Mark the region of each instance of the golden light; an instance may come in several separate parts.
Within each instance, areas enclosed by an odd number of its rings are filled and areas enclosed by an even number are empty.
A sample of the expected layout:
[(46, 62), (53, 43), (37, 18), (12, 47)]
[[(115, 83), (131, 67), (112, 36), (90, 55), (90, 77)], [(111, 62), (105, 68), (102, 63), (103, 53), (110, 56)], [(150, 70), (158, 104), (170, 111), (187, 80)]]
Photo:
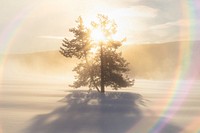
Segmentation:
[(106, 41), (106, 37), (103, 33), (98, 27), (97, 29), (93, 29), (91, 33), (91, 39), (95, 42), (97, 42)]
[(98, 47), (94, 47), (90, 49), (90, 53), (92, 54), (96, 54), (98, 51)]

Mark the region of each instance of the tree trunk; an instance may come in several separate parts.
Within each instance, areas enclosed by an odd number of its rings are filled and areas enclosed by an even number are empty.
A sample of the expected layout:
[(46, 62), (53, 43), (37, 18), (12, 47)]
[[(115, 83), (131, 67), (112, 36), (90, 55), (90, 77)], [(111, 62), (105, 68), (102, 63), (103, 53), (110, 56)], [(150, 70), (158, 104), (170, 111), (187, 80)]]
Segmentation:
[(101, 65), (101, 93), (104, 93), (105, 91), (104, 78), (104, 58), (103, 51), (102, 42), (101, 45), (101, 53), (100, 57)]
[[(93, 71), (92, 73), (91, 69), (89, 69), (89, 71), (90, 77), (94, 85), (98, 92), (100, 92), (100, 91), (93, 78)], [(89, 64), (86, 52), (84, 51), (85, 60), (87, 64), (87, 67), (90, 68), (90, 66), (90, 64)]]

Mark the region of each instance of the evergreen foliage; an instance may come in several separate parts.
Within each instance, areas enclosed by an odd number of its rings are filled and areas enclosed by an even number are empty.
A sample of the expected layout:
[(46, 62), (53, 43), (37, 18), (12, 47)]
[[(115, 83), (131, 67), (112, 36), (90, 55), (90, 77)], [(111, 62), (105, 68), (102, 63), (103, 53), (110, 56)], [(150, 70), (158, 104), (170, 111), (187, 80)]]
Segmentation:
[[(95, 88), (100, 92), (104, 92), (104, 86), (106, 87), (110, 86), (114, 89), (119, 89), (117, 88), (132, 86), (134, 80), (132, 80), (126, 75), (129, 70), (127, 61), (123, 58), (121, 53), (117, 50), (122, 44), (125, 40), (118, 41), (113, 39), (113, 35), (117, 32), (117, 26), (114, 21), (109, 20), (107, 16), (102, 15), (98, 15), (98, 22), (91, 22), (92, 28), (88, 28), (84, 26), (83, 21), (80, 16), (77, 21), (77, 27), (68, 30), (74, 34), (74, 38), (70, 40), (65, 38), (60, 49), (61, 54), (68, 58), (72, 58), (74, 57), (80, 59), (80, 63), (72, 70), (76, 72), (76, 80), (71, 87), (78, 88), (83, 86), (87, 86), (91, 89)], [(95, 41), (92, 37), (92, 30), (99, 28), (105, 38), (103, 40)], [(91, 49), (96, 49), (95, 54)]]

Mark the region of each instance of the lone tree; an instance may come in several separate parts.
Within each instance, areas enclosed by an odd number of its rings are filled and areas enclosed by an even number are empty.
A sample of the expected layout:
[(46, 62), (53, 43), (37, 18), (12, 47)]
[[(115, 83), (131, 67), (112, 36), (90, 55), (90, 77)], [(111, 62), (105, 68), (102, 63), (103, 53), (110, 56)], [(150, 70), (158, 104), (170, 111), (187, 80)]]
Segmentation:
[(113, 35), (117, 33), (117, 24), (113, 21), (109, 20), (107, 16), (102, 15), (98, 14), (96, 22), (92, 21), (91, 24), (91, 29), (85, 26), (81, 17), (78, 18), (77, 23), (77, 27), (68, 30), (74, 34), (74, 38), (70, 40), (66, 38), (64, 38), (62, 45), (60, 48), (60, 53), (69, 59), (74, 57), (80, 59), (80, 63), (72, 70), (78, 74), (75, 76), (76, 80), (71, 87), (78, 88), (83, 86), (87, 86), (91, 89), (95, 88), (99, 92), (105, 93), (105, 87), (111, 86), (114, 89), (119, 89), (117, 88), (132, 86), (134, 80), (132, 80), (126, 75), (129, 70), (128, 64), (124, 58), (123, 58), (121, 53), (116, 50), (121, 46), (125, 39), (120, 41), (113, 39)]

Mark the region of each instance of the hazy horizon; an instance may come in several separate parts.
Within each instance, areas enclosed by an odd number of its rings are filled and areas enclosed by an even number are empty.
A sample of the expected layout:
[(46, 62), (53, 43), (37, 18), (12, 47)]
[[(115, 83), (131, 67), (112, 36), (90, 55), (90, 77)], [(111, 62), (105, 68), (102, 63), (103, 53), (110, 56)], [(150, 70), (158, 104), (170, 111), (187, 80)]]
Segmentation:
[[(165, 42), (149, 43), (140, 43), (130, 44), (126, 44), (122, 46), (122, 49), (128, 47), (134, 47), (139, 45), (143, 46), (148, 45), (162, 45), (175, 43), (176, 44), (181, 44), (185, 43), (189, 44), (193, 42), (194, 42), (194, 44), (195, 46), (198, 42), (200, 45), (200, 40), (186, 40), (184, 41), (173, 41)], [(46, 50), (44, 49), (29, 51), (20, 52), (14, 51), (16, 52), (11, 51), (1, 52), (0, 50), (0, 55), (20, 54), (31, 54), (44, 52), (59, 51), (60, 49), (60, 48), (62, 41), (64, 38), (59, 41), (61, 42), (59, 47), (53, 48), (48, 49), (48, 47)]]
[[(176, 42), (164, 44), (138, 45), (132, 45), (121, 48), (122, 54), (125, 59), (130, 63), (129, 67), (131, 71), (130, 70), (130, 75), (135, 78), (154, 79), (160, 80), (167, 79), (174, 79), (178, 71), (184, 72), (184, 66), (181, 58), (186, 58), (183, 56), (187, 56), (191, 54), (191, 50), (188, 47), (188, 43), (180, 44)], [(17, 75), (19, 76), (24, 74), (35, 75), (43, 75), (55, 77), (64, 77), (69, 78), (68, 74), (70, 73), (72, 78), (75, 76), (72, 73), (73, 68), (79, 61), (74, 58), (65, 58), (62, 54), (61, 55), (57, 49), (52, 51), (45, 51), (29, 53), (12, 54), (8, 54), (5, 58), (6, 59), (3, 65), (4, 69), (4, 77), (7, 77)], [(198, 61), (200, 58), (200, 51), (199, 53), (200, 48), (199, 41), (193, 43), (192, 56), (186, 60), (189, 66), (187, 70), (188, 75), (180, 78), (186, 79), (190, 79), (190, 78), (194, 79), (195, 78), (190, 76), (195, 73), (197, 74), (196, 79), (200, 79), (200, 75), (198, 76), (200, 64)]]

